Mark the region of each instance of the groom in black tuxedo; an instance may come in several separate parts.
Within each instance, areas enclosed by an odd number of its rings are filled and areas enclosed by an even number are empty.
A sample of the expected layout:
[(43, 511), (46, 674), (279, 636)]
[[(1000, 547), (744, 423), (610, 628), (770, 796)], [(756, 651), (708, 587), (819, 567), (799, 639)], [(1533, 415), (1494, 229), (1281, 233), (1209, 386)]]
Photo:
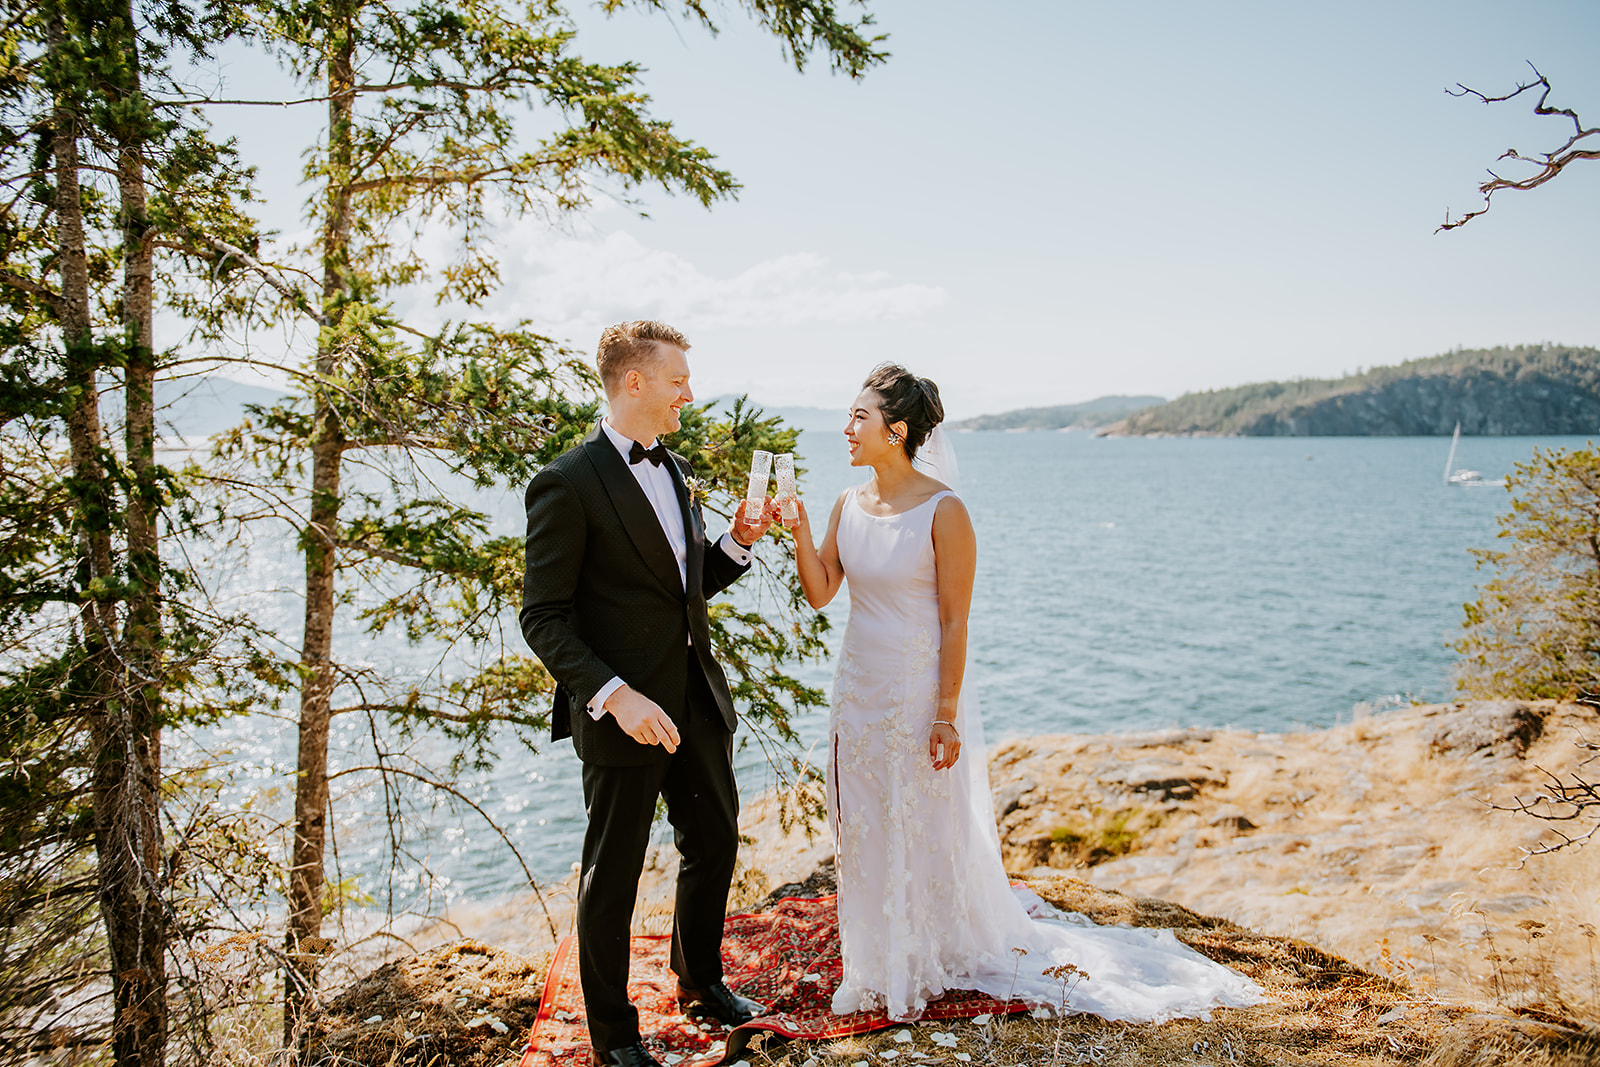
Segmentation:
[(712, 655), (706, 601), (743, 575), (752, 562), (751, 547), (771, 526), (771, 504), (749, 519), (742, 506), (727, 534), (708, 546), (699, 507), (686, 490), (687, 463), (656, 440), (679, 429), (679, 408), (692, 400), (684, 335), (661, 322), (635, 321), (609, 327), (602, 334), (597, 359), (610, 413), (586, 439), (542, 468), (527, 490), (526, 566), (521, 626), (527, 642), (556, 681), (552, 739), (571, 737), (580, 760), (588, 825), (583, 847), (577, 914), (580, 971), (594, 1063), (608, 1067), (660, 1067), (640, 1041), (637, 1012), (628, 999), (629, 928), (658, 795), (664, 798), (680, 856), (671, 957), (683, 1008), (736, 1026), (762, 1013), (764, 1007), (734, 993), (723, 983), (721, 943), (726, 902), (736, 857), (738, 799), (730, 755), (737, 719), (724, 673)]

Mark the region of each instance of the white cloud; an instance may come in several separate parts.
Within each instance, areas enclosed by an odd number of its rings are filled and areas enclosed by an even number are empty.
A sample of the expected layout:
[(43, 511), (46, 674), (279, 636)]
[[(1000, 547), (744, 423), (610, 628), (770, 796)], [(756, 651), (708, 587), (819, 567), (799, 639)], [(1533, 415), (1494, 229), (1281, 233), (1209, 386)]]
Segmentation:
[[(810, 252), (793, 252), (762, 260), (736, 273), (722, 276), (703, 270), (682, 253), (646, 245), (628, 231), (559, 233), (531, 221), (518, 223), (496, 238), (503, 284), (479, 313), (499, 321), (530, 319), (541, 333), (587, 341), (605, 324), (627, 318), (661, 318), (692, 332), (735, 327), (792, 327), (807, 324), (845, 324), (918, 316), (943, 304), (948, 296), (943, 288), (896, 280), (884, 271), (848, 271), (835, 268), (825, 256)], [(443, 263), (451, 254), (448, 236), (442, 233), (425, 238), (423, 254), (432, 263)], [(424, 317), (458, 317), (457, 308), (429, 314)]]

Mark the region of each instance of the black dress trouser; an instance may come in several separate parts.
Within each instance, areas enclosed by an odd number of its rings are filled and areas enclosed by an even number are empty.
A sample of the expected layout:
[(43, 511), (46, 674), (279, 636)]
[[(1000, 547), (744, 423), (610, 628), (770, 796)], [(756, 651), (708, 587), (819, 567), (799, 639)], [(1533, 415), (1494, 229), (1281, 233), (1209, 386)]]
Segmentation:
[(739, 803), (732, 767), (732, 737), (691, 654), (689, 688), (682, 713), (674, 718), (682, 743), (668, 759), (643, 766), (605, 766), (583, 763), (582, 778), (588, 822), (583, 848), (577, 911), (580, 973), (591, 1044), (600, 1052), (622, 1047), (639, 1039), (638, 1014), (627, 995), (631, 921), (659, 794), (664, 799), (680, 856), (670, 965), (684, 985), (700, 989), (722, 980), (721, 944), (727, 897), (737, 857)]

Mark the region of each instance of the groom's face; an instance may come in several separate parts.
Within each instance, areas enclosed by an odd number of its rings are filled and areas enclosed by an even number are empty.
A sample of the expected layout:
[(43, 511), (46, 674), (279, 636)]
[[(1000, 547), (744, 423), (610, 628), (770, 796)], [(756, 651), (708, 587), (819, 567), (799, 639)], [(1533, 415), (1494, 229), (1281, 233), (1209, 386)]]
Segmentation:
[(640, 414), (649, 422), (650, 429), (658, 438), (676, 432), (680, 427), (679, 409), (694, 399), (689, 383), (690, 374), (684, 349), (669, 343), (657, 342), (657, 358), (639, 371), (640, 377), (636, 397)]

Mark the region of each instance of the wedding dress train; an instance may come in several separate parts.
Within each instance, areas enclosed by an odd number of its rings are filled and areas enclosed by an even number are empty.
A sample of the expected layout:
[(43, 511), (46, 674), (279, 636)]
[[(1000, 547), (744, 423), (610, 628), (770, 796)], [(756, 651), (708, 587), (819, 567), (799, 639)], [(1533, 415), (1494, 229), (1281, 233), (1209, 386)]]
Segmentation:
[[(956, 767), (936, 772), (927, 753), (927, 739), (937, 701), (941, 636), (932, 534), (933, 515), (948, 490), (901, 514), (881, 518), (865, 512), (851, 489), (842, 509), (836, 540), (850, 595), (850, 612), (831, 700), (827, 802), (837, 850), (838, 901), (844, 973), (832, 1005), (837, 1014), (881, 1008), (894, 1020), (910, 1020), (949, 989), (971, 989), (1069, 1012), (1089, 1012), (1111, 1020), (1150, 1021), (1205, 1014), (1211, 1007), (1251, 1005), (1265, 998), (1254, 982), (1181, 944), (1171, 931), (1096, 925), (1081, 916), (1059, 912), (1030, 891), (1011, 889), (1000, 859), (979, 717), (964, 696), (956, 720), (964, 745)], [(1043, 973), (1069, 963), (1088, 977), (1073, 972)]]

